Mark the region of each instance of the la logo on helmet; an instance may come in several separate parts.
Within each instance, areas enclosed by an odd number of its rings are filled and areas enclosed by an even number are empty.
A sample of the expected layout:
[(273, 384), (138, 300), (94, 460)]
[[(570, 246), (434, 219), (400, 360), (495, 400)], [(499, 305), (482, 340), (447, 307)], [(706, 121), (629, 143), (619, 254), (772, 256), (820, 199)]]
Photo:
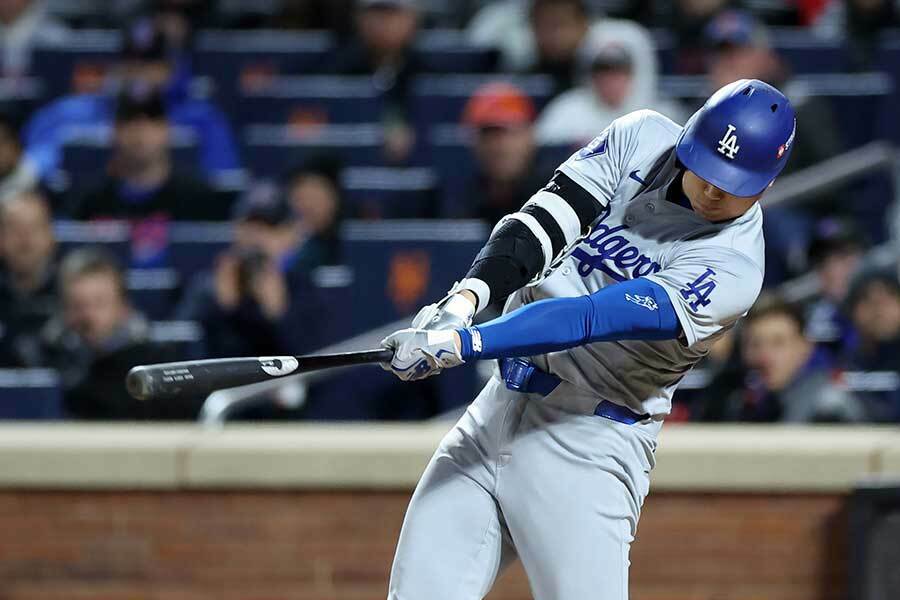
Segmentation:
[(730, 159), (734, 159), (736, 156), (740, 148), (737, 144), (737, 136), (734, 132), (736, 129), (735, 125), (729, 124), (725, 133), (722, 139), (718, 141), (717, 151)]

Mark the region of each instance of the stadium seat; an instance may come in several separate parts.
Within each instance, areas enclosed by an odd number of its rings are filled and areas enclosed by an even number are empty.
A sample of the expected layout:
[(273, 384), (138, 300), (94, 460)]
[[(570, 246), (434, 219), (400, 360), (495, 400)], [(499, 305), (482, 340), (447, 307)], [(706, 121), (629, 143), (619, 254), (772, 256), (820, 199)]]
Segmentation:
[(897, 106), (900, 106), (900, 33), (883, 37), (882, 42), (877, 54), (876, 63), (880, 68), (891, 74), (894, 84), (892, 97), (887, 104), (886, 109), (880, 114), (877, 130), (896, 143), (900, 143), (900, 121), (897, 117)]
[[(822, 73), (832, 72), (850, 67), (846, 50), (840, 40), (825, 38), (819, 36), (807, 29), (789, 28), (772, 28), (771, 43), (776, 52), (787, 64), (793, 74)], [(657, 29), (653, 33), (661, 74), (675, 74), (677, 65), (677, 47), (674, 35), (670, 31)]]
[(382, 99), (371, 78), (362, 76), (279, 76), (261, 82), (257, 85), (245, 86), (240, 90), (239, 101), (234, 118), (240, 123), (311, 124), (344, 123), (364, 123), (381, 121)]
[(61, 419), (64, 415), (59, 377), (56, 371), (48, 369), (0, 369), (0, 419)]
[[(442, 182), (442, 190), (446, 198), (451, 198), (464, 192), (475, 172), (477, 167), (471, 147), (472, 143), (470, 133), (465, 127), (457, 125), (435, 125), (429, 130), (427, 154), (430, 163), (439, 174)], [(557, 165), (563, 162), (577, 149), (569, 144), (538, 147), (537, 161), (540, 166)]]
[(28, 115), (34, 110), (39, 107), (46, 97), (46, 85), (42, 79), (35, 77), (0, 77), (0, 110), (5, 114), (21, 119)]
[(493, 48), (484, 48), (472, 46), (468, 43), (464, 32), (457, 30), (437, 29), (423, 31), (416, 42), (415, 49), (422, 63), (423, 71), (430, 73), (487, 73), (492, 72), (496, 69), (499, 58), (499, 52)]
[[(111, 130), (107, 127), (76, 130), (63, 147), (63, 156), (60, 173), (56, 174), (56, 180), (68, 183), (75, 181), (86, 183), (102, 178), (106, 172), (111, 150)], [(200, 165), (196, 137), (192, 131), (173, 127), (171, 147), (173, 162), (181, 171), (200, 172)]]
[(350, 208), (350, 214), (359, 218), (426, 218), (439, 216), (440, 198), (437, 173), (433, 169), (425, 168), (350, 167), (344, 170), (341, 176), (341, 184)]
[(138, 309), (151, 319), (165, 319), (169, 317), (177, 299), (179, 290), (183, 279), (177, 270), (170, 268), (152, 268), (148, 269), (129, 269), (127, 276), (127, 282), (130, 299)]
[(118, 260), (127, 265), (131, 255), (130, 236), (130, 228), (127, 223), (103, 221), (99, 222), (84, 222), (64, 220), (59, 220), (54, 223), (55, 236), (62, 255), (79, 246), (101, 246), (114, 255)]
[(231, 244), (233, 237), (233, 227), (228, 223), (181, 223), (171, 223), (169, 230), (169, 244), (167, 252), (167, 264), (187, 279), (198, 273), (211, 268), (214, 263), (215, 258)]
[[(890, 74), (883, 72), (865, 73), (824, 73), (800, 75), (794, 77), (786, 88), (789, 95), (800, 97), (807, 95), (822, 97), (830, 101), (845, 147), (854, 147), (875, 139), (883, 138), (887, 134), (880, 126), (882, 116), (893, 110), (892, 105), (895, 84)], [(708, 92), (706, 78), (699, 76), (667, 76), (661, 78), (660, 88), (667, 96), (683, 100), (690, 104), (699, 105)]]
[(332, 125), (303, 127), (262, 124), (253, 124), (244, 128), (243, 135), (245, 165), (258, 177), (278, 177), (313, 156), (321, 154), (335, 155), (345, 166), (371, 166), (382, 164), (383, 129), (375, 124)]
[(320, 72), (323, 61), (333, 52), (335, 44), (333, 36), (329, 32), (315, 31), (303, 32), (272, 30), (231, 31), (220, 30), (208, 30), (197, 33), (191, 65), (194, 75), (208, 77), (215, 86), (218, 100), (228, 108), (235, 108), (235, 102), (241, 89), (251, 89), (281, 76), (314, 74)]
[(63, 45), (39, 48), (33, 52), (31, 71), (44, 82), (47, 97), (58, 97), (74, 92), (95, 92), (99, 90), (110, 67), (117, 59), (121, 46), (121, 34), (114, 30), (80, 30), (77, 35), (72, 36), (70, 41)]
[(411, 102), (411, 110), (413, 122), (419, 131), (426, 131), (434, 123), (459, 123), (466, 103), (475, 91), (484, 84), (502, 79), (518, 86), (534, 101), (538, 110), (546, 104), (555, 88), (551, 78), (541, 75), (518, 76), (518, 77), (483, 75), (425, 75), (417, 78), (413, 83), (413, 94)]
[(409, 315), (425, 303), (437, 300), (444, 295), (454, 281), (463, 275), (489, 234), (489, 227), (478, 221), (407, 220), (401, 221), (347, 222), (341, 230), (341, 254), (344, 260), (354, 271), (353, 306), (367, 308), (353, 311), (349, 314), (354, 330), (363, 331)]

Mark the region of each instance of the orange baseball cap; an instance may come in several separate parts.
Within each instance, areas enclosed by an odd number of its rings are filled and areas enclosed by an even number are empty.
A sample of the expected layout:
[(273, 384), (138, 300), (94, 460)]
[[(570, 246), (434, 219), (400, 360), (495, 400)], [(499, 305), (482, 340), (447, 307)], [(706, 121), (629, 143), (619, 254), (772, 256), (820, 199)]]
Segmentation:
[(517, 87), (512, 84), (504, 82), (496, 82), (483, 85), (475, 92), (466, 104), (463, 115), (463, 123), (469, 126), (479, 128), (492, 127), (506, 127), (530, 124), (534, 121), (536, 112), (532, 100)]

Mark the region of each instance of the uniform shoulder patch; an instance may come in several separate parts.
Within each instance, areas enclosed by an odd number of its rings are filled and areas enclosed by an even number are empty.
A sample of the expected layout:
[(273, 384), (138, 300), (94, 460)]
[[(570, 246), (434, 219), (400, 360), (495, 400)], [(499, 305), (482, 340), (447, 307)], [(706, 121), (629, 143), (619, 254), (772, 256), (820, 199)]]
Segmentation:
[(608, 132), (603, 132), (602, 134), (594, 139), (577, 153), (575, 160), (584, 160), (588, 158), (606, 153), (608, 146)]

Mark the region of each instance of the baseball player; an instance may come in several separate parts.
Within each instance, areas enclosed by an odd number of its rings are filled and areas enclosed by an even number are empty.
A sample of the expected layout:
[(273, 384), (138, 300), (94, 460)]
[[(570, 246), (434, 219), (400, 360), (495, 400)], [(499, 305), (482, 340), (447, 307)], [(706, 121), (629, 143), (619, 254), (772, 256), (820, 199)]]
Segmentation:
[[(517, 211), (500, 220), (469, 271), (441, 302), (422, 308), (410, 328), (396, 332), (383, 342), (396, 352), (389, 368), (403, 380), (419, 379), (474, 359), (499, 359), (495, 374), (441, 443), (418, 484), (405, 517), (392, 570), (388, 597), (392, 600), (465, 600), (485, 597), (501, 569), (516, 556), (522, 561), (536, 600), (627, 599), (629, 550), (653, 466), (657, 437), (677, 385), (717, 337), (733, 326), (755, 302), (763, 281), (762, 211), (757, 201), (788, 161), (795, 132), (795, 111), (782, 92), (758, 80), (740, 80), (717, 90), (683, 128), (655, 111), (643, 110), (622, 117), (559, 167), (549, 184)], [(503, 317), (471, 327), (472, 317), (493, 299), (507, 297)]]

